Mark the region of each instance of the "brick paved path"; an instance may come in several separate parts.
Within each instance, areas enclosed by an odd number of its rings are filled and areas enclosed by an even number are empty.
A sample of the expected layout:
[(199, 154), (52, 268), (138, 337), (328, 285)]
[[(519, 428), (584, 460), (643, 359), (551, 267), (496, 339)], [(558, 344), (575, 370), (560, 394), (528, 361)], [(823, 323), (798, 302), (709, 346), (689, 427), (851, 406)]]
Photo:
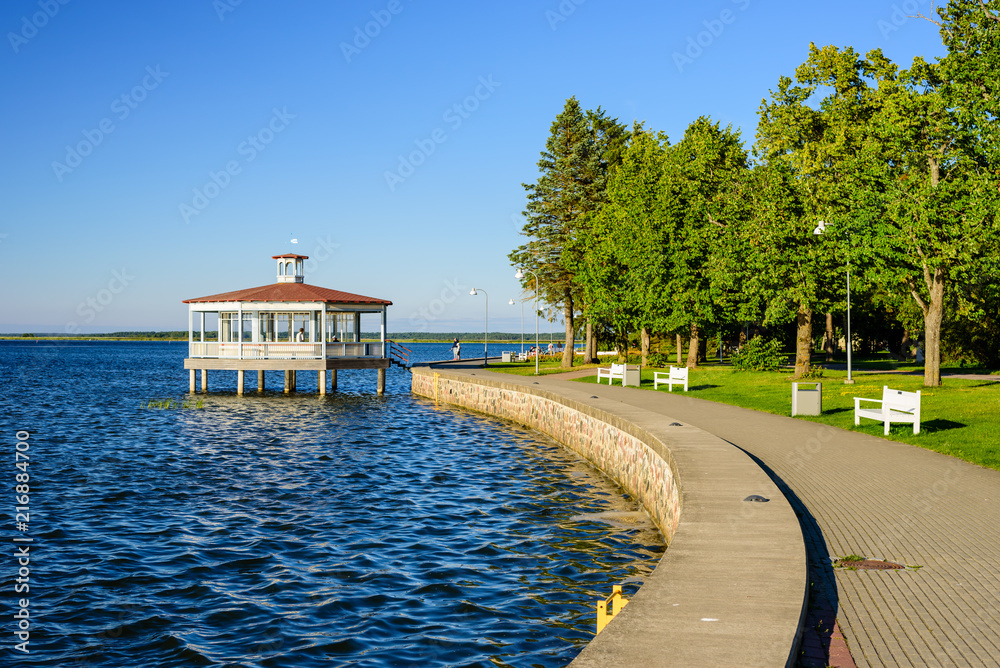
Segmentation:
[[(594, 394), (608, 401), (607, 411), (618, 401), (663, 413), (722, 437), (752, 455), (785, 489), (801, 517), (815, 579), (813, 586), (814, 599), (834, 610), (857, 666), (1000, 666), (1000, 473), (923, 449), (863, 434), (696, 399), (696, 388), (687, 394), (593, 385)], [(852, 554), (918, 567), (899, 571), (852, 571), (831, 568), (831, 558)], [(548, 376), (538, 381), (552, 392), (580, 385), (564, 378)]]

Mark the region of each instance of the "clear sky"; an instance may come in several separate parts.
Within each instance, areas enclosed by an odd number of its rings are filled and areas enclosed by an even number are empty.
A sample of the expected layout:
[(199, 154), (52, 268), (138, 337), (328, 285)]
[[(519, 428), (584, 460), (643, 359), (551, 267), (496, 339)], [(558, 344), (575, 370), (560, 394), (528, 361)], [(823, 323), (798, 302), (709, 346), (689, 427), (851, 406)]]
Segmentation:
[(935, 25), (906, 15), (932, 12), (929, 1), (849, 0), (819, 3), (722, 0), (699, 3), (589, 0), (511, 0), (507, 2), (200, 0), (151, 1), (7, 0), (0, 4), (2, 100), (0, 183), (0, 333), (186, 329), (187, 315), (181, 300), (275, 282), (274, 255), (291, 251), (310, 256), (305, 282), (391, 300), (389, 331), (476, 331), (482, 327), (486, 298), (468, 295), (472, 286), (488, 292), (490, 330), (520, 331), (520, 307), (507, 304), (521, 293), (506, 255), (520, 243), (525, 183), (537, 180), (537, 163), (553, 120), (571, 95), (589, 110), (599, 106), (628, 125), (637, 119), (677, 140), (700, 114), (733, 125), (752, 143), (761, 99), (806, 58), (809, 42), (853, 47), (862, 52), (878, 47), (903, 67), (916, 55), (944, 55)]

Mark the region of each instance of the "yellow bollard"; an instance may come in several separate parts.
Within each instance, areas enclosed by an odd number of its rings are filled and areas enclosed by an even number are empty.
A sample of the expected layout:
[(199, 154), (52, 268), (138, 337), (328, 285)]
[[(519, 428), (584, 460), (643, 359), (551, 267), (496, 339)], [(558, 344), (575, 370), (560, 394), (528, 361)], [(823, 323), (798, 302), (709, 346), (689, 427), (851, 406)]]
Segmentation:
[(620, 585), (614, 585), (612, 594), (604, 600), (597, 603), (597, 633), (599, 634), (616, 615), (628, 604), (629, 600), (621, 596), (622, 589)]

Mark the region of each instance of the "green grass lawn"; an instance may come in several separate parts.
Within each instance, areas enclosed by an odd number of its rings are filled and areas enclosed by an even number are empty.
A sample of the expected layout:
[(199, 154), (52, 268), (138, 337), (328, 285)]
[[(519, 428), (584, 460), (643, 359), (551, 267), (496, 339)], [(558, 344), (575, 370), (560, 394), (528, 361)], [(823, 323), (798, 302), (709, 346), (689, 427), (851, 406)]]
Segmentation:
[[(823, 415), (816, 417), (796, 417), (882, 437), (883, 423), (864, 419), (859, 427), (853, 425), (854, 397), (881, 398), (882, 386), (908, 391), (921, 390), (921, 433), (913, 436), (912, 425), (894, 424), (888, 438), (957, 457), (985, 467), (1000, 470), (1000, 381), (963, 380), (944, 377), (944, 386), (935, 388), (923, 387), (921, 375), (854, 373), (855, 385), (845, 385), (846, 371), (826, 371), (818, 381), (823, 383)], [(692, 371), (689, 382), (689, 396), (781, 415), (791, 415), (791, 372), (740, 372), (728, 367), (704, 366)], [(642, 389), (653, 390), (653, 369), (642, 369)], [(578, 379), (582, 382), (596, 382), (596, 376)], [(660, 392), (668, 392), (667, 388), (661, 385)]]
[[(489, 368), (492, 371), (526, 376), (535, 374), (535, 363), (533, 359), (531, 361), (525, 362), (499, 363), (490, 363)], [(539, 375), (547, 375), (561, 373), (568, 371), (561, 366), (562, 354), (548, 356), (544, 355), (539, 358)], [(579, 357), (574, 365), (573, 370), (595, 368), (602, 365), (596, 364), (584, 365), (579, 363)], [(608, 362), (602, 364), (607, 367)]]

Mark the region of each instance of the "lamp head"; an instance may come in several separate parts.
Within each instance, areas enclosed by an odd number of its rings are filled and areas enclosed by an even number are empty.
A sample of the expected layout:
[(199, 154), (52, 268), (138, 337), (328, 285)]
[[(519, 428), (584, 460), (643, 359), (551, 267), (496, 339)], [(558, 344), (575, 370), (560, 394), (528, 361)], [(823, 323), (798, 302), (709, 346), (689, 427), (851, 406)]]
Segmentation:
[(515, 275), (515, 278), (520, 279), (524, 278), (524, 274), (521, 268), (518, 268), (518, 269)]
[(512, 297), (509, 301), (509, 305), (515, 305), (515, 302), (513, 298)]
[(820, 235), (824, 234), (827, 226), (825, 222), (821, 220), (813, 231), (813, 235)]
[(477, 296), (477, 292), (476, 288), (472, 288), (469, 294), (473, 296)]

